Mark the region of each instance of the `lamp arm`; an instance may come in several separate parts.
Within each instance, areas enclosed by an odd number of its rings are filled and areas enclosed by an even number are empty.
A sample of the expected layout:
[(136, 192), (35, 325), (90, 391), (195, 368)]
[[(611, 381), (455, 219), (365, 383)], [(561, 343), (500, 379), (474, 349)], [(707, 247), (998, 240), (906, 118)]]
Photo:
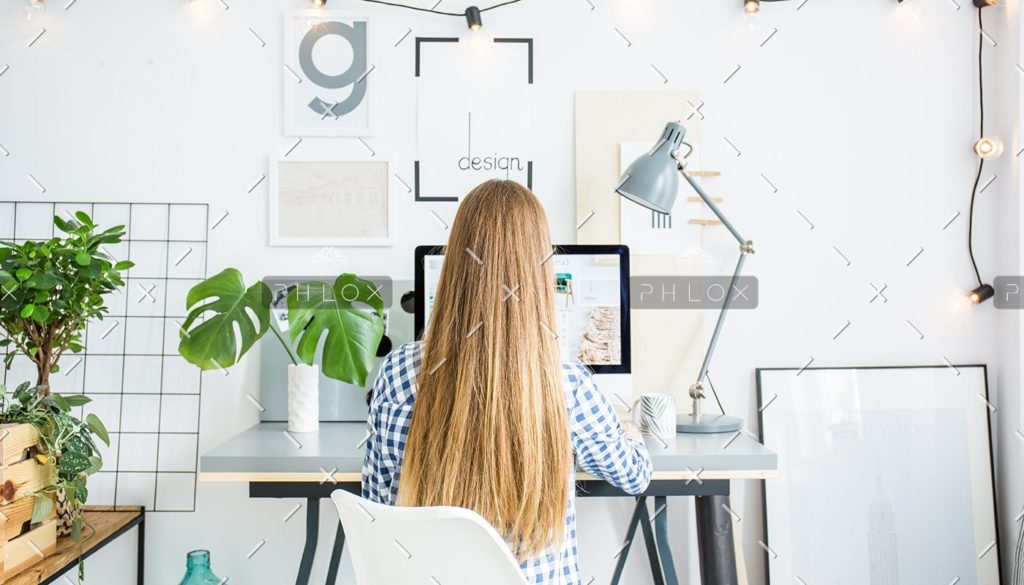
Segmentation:
[(720, 209), (701, 187), (685, 170), (680, 161), (680, 166), (679, 170), (682, 175), (704, 202), (729, 231), (736, 240), (742, 245), (748, 242), (739, 233), (735, 227), (725, 216)]
[(738, 280), (747, 256), (754, 252), (752, 242), (745, 240), (712, 199), (693, 178), (685, 170), (685, 155), (675, 154), (679, 171), (689, 184), (727, 229), (740, 245), (740, 254), (728, 288), (710, 341), (696, 381), (690, 388), (690, 395), (693, 400), (693, 416), (701, 416), (701, 400), (705, 397), (702, 384), (707, 375), (712, 357), (715, 351), (726, 316), (731, 306), (734, 295), (731, 294)]
[(708, 347), (696, 381), (696, 386), (701, 386), (706, 376), (710, 366), (710, 362), (716, 348), (720, 333), (722, 329), (726, 315), (732, 303), (734, 296), (732, 293), (742, 270), (747, 254), (741, 253), (739, 257), (733, 274), (726, 292), (720, 312)]

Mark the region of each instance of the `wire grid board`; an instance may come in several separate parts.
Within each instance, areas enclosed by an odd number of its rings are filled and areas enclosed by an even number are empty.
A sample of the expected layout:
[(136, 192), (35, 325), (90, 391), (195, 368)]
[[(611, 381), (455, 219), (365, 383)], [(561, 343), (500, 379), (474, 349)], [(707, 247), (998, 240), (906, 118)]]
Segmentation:
[[(90, 214), (101, 229), (123, 224), (127, 227), (124, 242), (102, 248), (117, 260), (130, 259), (136, 265), (128, 271), (124, 288), (106, 297), (110, 311), (106, 319), (89, 323), (84, 338), (86, 348), (83, 354), (68, 354), (61, 360), (61, 371), (51, 376), (52, 391), (64, 394), (87, 393), (94, 401), (78, 410), (80, 417), (93, 412), (109, 427), (111, 447), (101, 445), (104, 469), (89, 479), (89, 505), (143, 505), (154, 511), (195, 511), (201, 380), (200, 370), (184, 361), (177, 352), (178, 330), (184, 318), (186, 291), (206, 277), (208, 209), (206, 204), (168, 203), (93, 203), (0, 201), (0, 241), (46, 240), (56, 234), (52, 216), (71, 217), (78, 209)], [(35, 367), (27, 358), (18, 357), (2, 377), (8, 388), (35, 379)]]

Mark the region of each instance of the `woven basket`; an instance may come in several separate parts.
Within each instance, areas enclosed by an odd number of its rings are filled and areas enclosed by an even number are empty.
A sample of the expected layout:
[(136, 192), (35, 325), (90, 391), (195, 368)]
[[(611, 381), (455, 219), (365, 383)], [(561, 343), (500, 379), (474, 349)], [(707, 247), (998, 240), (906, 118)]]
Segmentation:
[(73, 506), (67, 497), (67, 495), (63, 489), (59, 489), (56, 493), (55, 500), (55, 504), (57, 523), (57, 536), (68, 536), (72, 534), (72, 526), (75, 517), (80, 510), (80, 504)]

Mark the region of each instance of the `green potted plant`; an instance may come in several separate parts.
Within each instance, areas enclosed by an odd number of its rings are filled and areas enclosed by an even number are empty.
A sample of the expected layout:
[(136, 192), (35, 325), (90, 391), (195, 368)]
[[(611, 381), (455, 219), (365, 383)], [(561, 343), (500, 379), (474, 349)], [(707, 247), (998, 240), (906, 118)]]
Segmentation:
[(82, 334), (90, 320), (102, 319), (108, 310), (103, 296), (125, 285), (120, 275), (134, 264), (128, 260), (116, 261), (103, 251), (102, 246), (120, 243), (124, 233), (124, 226), (116, 226), (98, 233), (92, 218), (80, 210), (71, 221), (57, 216), (53, 218), (54, 225), (66, 235), (44, 241), (0, 242), (0, 329), (5, 336), (0, 345), (8, 348), (5, 364), (8, 370), (17, 353), (25, 354), (35, 365), (37, 370), (36, 383), (46, 394), (50, 394), (49, 375), (59, 370), (59, 361), (66, 351), (79, 352), (83, 349)]
[(287, 340), (271, 317), (272, 293), (263, 280), (247, 287), (238, 269), (228, 268), (193, 287), (186, 296), (188, 315), (180, 330), (179, 353), (188, 361), (204, 370), (225, 369), (235, 364), (269, 330), (273, 332), (292, 361), (288, 368), (289, 412), (289, 430), (296, 432), (314, 432), (317, 428), (319, 366), (315, 365), (319, 352), (324, 376), (358, 386), (364, 386), (375, 362), (376, 351), (384, 334), (384, 303), (373, 283), (348, 273), (342, 274), (331, 284), (319, 281), (301, 282), (289, 290), (287, 298), (288, 334)]
[[(109, 312), (104, 296), (124, 285), (121, 274), (134, 265), (128, 261), (117, 261), (104, 251), (103, 246), (121, 243), (125, 226), (115, 226), (100, 232), (88, 214), (79, 211), (69, 220), (54, 215), (53, 224), (63, 234), (44, 241), (9, 242), (0, 240), (0, 331), (3, 335), (0, 345), (8, 349), (4, 364), (8, 369), (19, 352), (36, 365), (36, 383), (20, 386), (11, 401), (3, 395), (2, 422), (33, 424), (39, 431), (45, 452), (41, 461), (55, 469), (56, 483), (45, 491), (53, 491), (57, 502), (60, 534), (80, 535), (82, 519), (81, 506), (87, 499), (86, 477), (100, 468), (102, 461), (91, 437), (95, 435), (108, 442), (106, 429), (95, 415), (88, 416), (84, 422), (71, 415), (69, 411), (90, 401), (83, 395), (51, 395), (50, 375), (59, 371), (59, 362), (66, 351), (82, 352), (82, 336), (90, 320), (100, 320)], [(37, 505), (43, 508), (50, 499), (38, 493)]]
[(87, 477), (102, 469), (103, 461), (94, 437), (109, 446), (108, 432), (96, 414), (88, 414), (83, 421), (71, 414), (71, 409), (90, 403), (90, 398), (81, 394), (64, 395), (48, 393), (45, 387), (24, 382), (9, 396), (4, 386), (0, 384), (0, 424), (30, 424), (38, 430), (42, 444), (40, 452), (36, 457), (37, 461), (52, 468), (53, 484), (36, 493), (31, 522), (35, 523), (48, 515), (55, 499), (58, 505), (58, 517), (61, 526), (67, 525), (67, 531), (76, 542), (80, 539), (84, 520), (81, 508), (88, 498)]

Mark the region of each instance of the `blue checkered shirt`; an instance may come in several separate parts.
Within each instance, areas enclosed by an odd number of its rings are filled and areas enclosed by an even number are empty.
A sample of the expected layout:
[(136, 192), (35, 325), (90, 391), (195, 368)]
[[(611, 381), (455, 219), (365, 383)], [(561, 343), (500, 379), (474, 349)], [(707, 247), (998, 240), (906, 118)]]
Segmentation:
[[(579, 364), (563, 364), (565, 396), (569, 417), (571, 441), (578, 467), (632, 494), (641, 493), (649, 484), (652, 469), (650, 457), (644, 444), (627, 437), (610, 403), (596, 387), (589, 371)], [(417, 378), (421, 365), (422, 342), (413, 342), (400, 347), (385, 358), (376, 379), (369, 410), (366, 452), (362, 469), (362, 497), (389, 505), (395, 505), (402, 460), (417, 392)], [(528, 584), (562, 585), (580, 585), (575, 524), (574, 490), (570, 490), (565, 517), (565, 537), (558, 551), (553, 546), (520, 564)]]

